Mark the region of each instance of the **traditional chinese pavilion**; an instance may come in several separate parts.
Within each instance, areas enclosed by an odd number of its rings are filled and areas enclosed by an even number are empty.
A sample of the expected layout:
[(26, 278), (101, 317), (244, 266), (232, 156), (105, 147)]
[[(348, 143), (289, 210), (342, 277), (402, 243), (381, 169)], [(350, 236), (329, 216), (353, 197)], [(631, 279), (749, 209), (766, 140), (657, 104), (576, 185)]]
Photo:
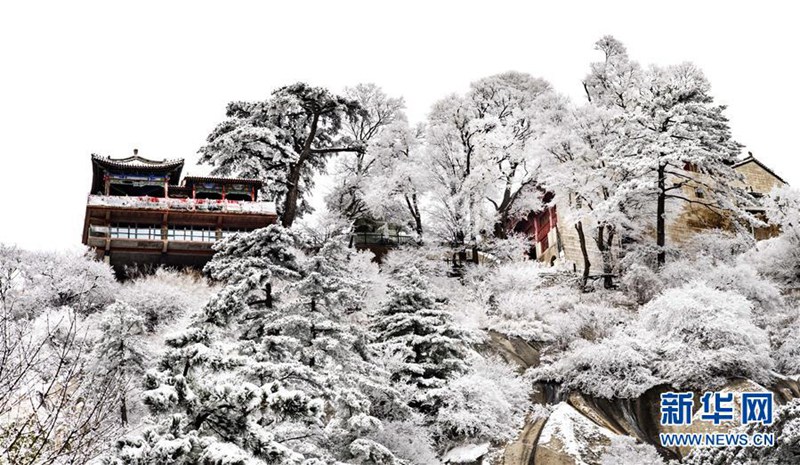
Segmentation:
[(212, 245), (215, 241), (237, 232), (250, 231), (274, 223), (277, 218), (274, 202), (259, 201), (258, 192), (262, 185), (261, 181), (253, 179), (187, 176), (181, 180), (183, 159), (155, 161), (139, 156), (135, 149), (133, 156), (121, 159), (92, 155), (93, 180), (87, 204), (83, 235), (83, 243), (94, 249), (98, 258), (107, 261), (121, 274), (126, 266), (161, 265), (187, 267), (202, 267), (213, 255)]

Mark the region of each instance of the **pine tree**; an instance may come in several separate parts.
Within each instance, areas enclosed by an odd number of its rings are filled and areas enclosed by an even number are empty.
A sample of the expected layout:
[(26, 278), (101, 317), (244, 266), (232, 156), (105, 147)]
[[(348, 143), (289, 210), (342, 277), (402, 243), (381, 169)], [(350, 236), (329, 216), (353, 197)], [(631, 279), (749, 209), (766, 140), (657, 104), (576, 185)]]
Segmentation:
[(96, 355), (100, 364), (106, 372), (108, 377), (115, 380), (119, 387), (121, 424), (125, 427), (128, 423), (128, 409), (127, 398), (131, 383), (136, 377), (141, 376), (144, 372), (147, 355), (142, 338), (145, 332), (145, 324), (143, 316), (134, 308), (123, 302), (117, 301), (107, 307), (100, 328), (102, 334), (95, 347)]
[[(169, 348), (157, 370), (147, 373), (145, 398), (153, 416), (161, 421), (138, 438), (127, 438), (119, 443), (117, 457), (125, 463), (159, 463), (167, 457), (175, 463), (283, 463), (347, 461), (354, 463), (394, 463), (391, 451), (368, 437), (381, 428), (381, 421), (373, 415), (397, 398), (378, 367), (371, 363), (363, 342), (366, 338), (346, 315), (360, 305), (364, 289), (363, 283), (347, 269), (351, 252), (336, 242), (328, 242), (316, 254), (306, 258), (294, 245), (297, 239), (291, 232), (276, 226), (227, 240), (218, 246), (219, 252), (205, 270), (212, 276), (223, 280), (224, 288), (209, 302), (190, 328), (167, 340)], [(135, 461), (135, 457), (146, 457), (147, 461)], [(267, 293), (266, 284), (273, 285)]]
[[(604, 161), (605, 167), (614, 171), (628, 173), (627, 179), (617, 182), (617, 204), (642, 205), (654, 215), (658, 265), (664, 265), (666, 258), (666, 231), (669, 204), (699, 206), (721, 219), (731, 215), (753, 222), (754, 218), (742, 209), (750, 202), (737, 182), (741, 178), (732, 167), (742, 146), (733, 140), (724, 106), (715, 103), (710, 91), (710, 83), (699, 68), (690, 63), (661, 67), (653, 66), (645, 70), (629, 58), (624, 46), (613, 37), (607, 36), (597, 42), (597, 48), (605, 54), (604, 62), (594, 63), (584, 85), (591, 104), (617, 111), (621, 128), (617, 130), (621, 136)], [(687, 190), (703, 191), (703, 196), (687, 194)]]
[(419, 390), (409, 401), (410, 405), (430, 414), (436, 410), (438, 401), (435, 397), (429, 398), (425, 391), (432, 391), (443, 386), (450, 378), (465, 371), (466, 350), (463, 341), (466, 335), (454, 325), (451, 316), (436, 299), (420, 272), (414, 267), (398, 270), (389, 286), (388, 300), (377, 315), (377, 320), (373, 326), (376, 335), (375, 346), (387, 357), (392, 380), (410, 385), (414, 391)]
[(202, 161), (215, 165), (214, 173), (222, 175), (234, 174), (265, 180), (265, 198), (276, 200), (283, 227), (290, 227), (297, 217), (310, 209), (305, 199), (313, 185), (315, 172), (324, 168), (330, 155), (342, 152), (361, 152), (363, 147), (361, 142), (351, 140), (344, 132), (343, 125), (345, 121), (354, 119), (364, 113), (358, 102), (333, 94), (326, 89), (298, 83), (275, 90), (269, 99), (257, 102), (230, 102), (227, 108), (227, 120), (219, 124), (207, 138), (207, 144), (200, 149)]

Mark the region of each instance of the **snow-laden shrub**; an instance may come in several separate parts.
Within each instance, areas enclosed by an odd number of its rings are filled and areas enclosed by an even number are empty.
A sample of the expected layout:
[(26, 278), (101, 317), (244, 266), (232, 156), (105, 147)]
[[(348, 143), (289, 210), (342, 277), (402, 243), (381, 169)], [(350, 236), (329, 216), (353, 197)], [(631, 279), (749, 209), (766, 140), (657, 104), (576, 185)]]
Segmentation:
[(585, 303), (579, 303), (565, 310), (544, 312), (543, 319), (547, 329), (550, 342), (548, 349), (552, 351), (565, 350), (574, 340), (581, 339), (590, 341), (599, 340), (610, 336), (618, 331), (632, 317), (628, 312), (617, 307), (601, 302), (589, 302)]
[(522, 234), (513, 234), (505, 239), (499, 239), (493, 238), (481, 246), (481, 251), (491, 256), (500, 263), (525, 261), (527, 257), (526, 254), (531, 246), (530, 237)]
[(779, 344), (773, 355), (776, 364), (776, 368), (779, 373), (791, 376), (800, 375), (800, 322), (794, 321), (783, 333), (779, 340)]
[(559, 315), (570, 314), (581, 299), (580, 291), (571, 286), (556, 285), (537, 288), (528, 288), (522, 287), (504, 292), (497, 292), (488, 303), (489, 309), (494, 308), (493, 313), (490, 317), (488, 327), (492, 329), (510, 336), (517, 336), (530, 341), (548, 342), (570, 340), (576, 332), (571, 324), (564, 326), (560, 325), (561, 321)]
[(655, 448), (649, 444), (639, 443), (633, 438), (629, 436), (620, 435), (612, 437), (610, 445), (601, 457), (600, 465), (660, 465), (665, 463), (663, 459)]
[(477, 299), (483, 303), (487, 315), (485, 327), (509, 336), (520, 337), (527, 340), (547, 343), (548, 350), (563, 350), (574, 340), (580, 338), (592, 340), (602, 338), (616, 331), (621, 323), (630, 319), (630, 315), (619, 306), (626, 300), (615, 298), (614, 293), (604, 292), (593, 294), (584, 294), (574, 286), (569, 277), (534, 262), (514, 262), (499, 266), (481, 280), (472, 281), (467, 285), (476, 290)]
[(755, 313), (759, 314), (773, 312), (782, 308), (785, 304), (779, 288), (773, 281), (759, 275), (754, 267), (747, 260), (743, 259), (730, 263), (713, 261), (710, 257), (701, 257), (693, 260), (680, 260), (667, 264), (660, 274), (663, 283), (667, 284), (671, 287), (681, 287), (693, 282), (704, 282), (710, 287), (723, 291), (732, 291), (748, 299), (754, 306)]
[(651, 368), (655, 356), (647, 345), (639, 340), (626, 334), (619, 333), (612, 337), (593, 342), (579, 339), (572, 343), (568, 351), (560, 354), (548, 364), (534, 370), (531, 374), (534, 380), (560, 383), (566, 388), (579, 391), (594, 396), (604, 398), (634, 398), (639, 396), (650, 388), (662, 382), (653, 372)]
[(762, 275), (768, 277), (785, 286), (793, 286), (800, 282), (800, 240), (794, 239), (788, 235), (790, 233), (785, 233), (780, 236), (761, 241), (751, 250), (743, 256), (742, 260), (746, 261)]
[(215, 289), (197, 276), (182, 272), (160, 269), (153, 275), (143, 276), (122, 285), (119, 294), (119, 300), (126, 302), (135, 308), (141, 313), (145, 320), (146, 329), (150, 332), (155, 331), (161, 324), (172, 322), (176, 317), (201, 308), (211, 295)]
[(434, 434), (439, 437), (445, 437), (455, 440), (468, 438), (472, 441), (488, 441), (497, 442), (512, 439), (521, 426), (530, 403), (529, 396), (530, 388), (529, 383), (515, 372), (514, 368), (497, 357), (485, 358), (475, 355), (470, 359), (470, 368), (468, 372), (452, 380), (441, 389), (443, 404), (438, 412), (433, 425)]
[(692, 283), (679, 288), (667, 290), (642, 308), (637, 336), (648, 342), (656, 357), (654, 365), (657, 375), (679, 388), (709, 389), (723, 385), (728, 378), (737, 377), (748, 378), (760, 383), (768, 382), (773, 364), (769, 354), (769, 345), (766, 332), (752, 323), (752, 304), (744, 297), (733, 292), (717, 290), (703, 283)]
[(638, 264), (633, 264), (628, 269), (622, 278), (622, 286), (627, 296), (639, 304), (644, 304), (648, 302), (663, 290), (664, 284), (656, 272), (649, 267)]
[(705, 257), (716, 263), (719, 262), (724, 263), (733, 264), (738, 257), (752, 248), (756, 242), (751, 234), (737, 234), (722, 230), (716, 229), (701, 232), (693, 236), (691, 240), (682, 245), (681, 250), (681, 256), (690, 259), (695, 259), (698, 257)]
[[(474, 290), (477, 299), (484, 308), (487, 315), (486, 327), (509, 336), (516, 336), (531, 341), (549, 342), (566, 338), (571, 339), (569, 335), (562, 337), (560, 333), (564, 328), (552, 325), (547, 319), (547, 315), (569, 312), (582, 298), (581, 293), (570, 282), (563, 282), (569, 279), (536, 262), (527, 261), (505, 263), (495, 268), (489, 273), (478, 275), (473, 274), (466, 277), (467, 286)], [(574, 333), (572, 329), (566, 328), (570, 335)], [(554, 321), (558, 324), (558, 317), (554, 317)]]
[(452, 251), (451, 249), (428, 245), (423, 246), (415, 246), (401, 247), (390, 250), (382, 260), (381, 271), (389, 275), (409, 267), (415, 267), (423, 274), (427, 276), (447, 276), (450, 268), (445, 259)]
[[(625, 270), (636, 264), (646, 266), (655, 270), (659, 266), (657, 258), (659, 252), (663, 249), (655, 245), (654, 241), (648, 240), (640, 240), (624, 247), (624, 254), (620, 260), (620, 269)], [(667, 246), (664, 247), (663, 250), (666, 254), (666, 258), (667, 264), (680, 258), (680, 249), (672, 245), (668, 242)]]
[(92, 258), (88, 250), (66, 252), (30, 252), (25, 254), (25, 265), (24, 269), (25, 287), (21, 303), (28, 315), (34, 315), (48, 307), (69, 306), (81, 314), (89, 314), (100, 310), (115, 300), (118, 284), (109, 266)]
[(400, 459), (414, 465), (433, 465), (439, 463), (429, 431), (423, 424), (421, 418), (417, 415), (413, 415), (407, 420), (384, 421), (382, 429), (370, 437), (377, 442), (387, 447)]
[(780, 236), (759, 242), (754, 249), (748, 252), (745, 258), (762, 274), (770, 277), (783, 284), (793, 286), (800, 282), (800, 191), (787, 186), (776, 188), (762, 200), (769, 225), (780, 228)]

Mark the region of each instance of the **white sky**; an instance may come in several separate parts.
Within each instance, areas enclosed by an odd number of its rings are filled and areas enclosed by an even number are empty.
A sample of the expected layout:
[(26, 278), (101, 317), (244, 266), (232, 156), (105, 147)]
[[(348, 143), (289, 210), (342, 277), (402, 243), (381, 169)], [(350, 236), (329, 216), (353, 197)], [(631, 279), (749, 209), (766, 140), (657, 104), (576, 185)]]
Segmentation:
[(796, 127), (800, 96), (796, 86), (800, 29), (791, 2), (715, 2), (694, 0), (661, 2), (566, 1), (420, 2), (315, 1), (293, 2), (154, 2), (4, 1), (0, 8), (0, 241), (34, 250), (79, 246), (91, 173), (89, 157), (92, 152), (120, 157), (130, 155), (134, 147), (151, 159), (187, 157), (186, 173), (200, 173), (191, 163), (209, 131), (224, 117), (224, 107), (229, 100), (266, 98), (274, 88), (300, 80), (337, 90), (361, 82), (375, 82), (391, 95), (404, 95), (411, 120), (423, 120), (431, 103), (451, 92), (462, 92), (477, 78), (513, 69), (545, 78), (563, 93), (582, 99), (581, 81), (591, 61), (600, 59), (592, 44), (603, 34), (612, 34), (625, 43), (631, 56), (644, 64), (693, 61), (707, 73), (717, 100), (728, 105), (735, 138), (792, 184), (800, 185)]

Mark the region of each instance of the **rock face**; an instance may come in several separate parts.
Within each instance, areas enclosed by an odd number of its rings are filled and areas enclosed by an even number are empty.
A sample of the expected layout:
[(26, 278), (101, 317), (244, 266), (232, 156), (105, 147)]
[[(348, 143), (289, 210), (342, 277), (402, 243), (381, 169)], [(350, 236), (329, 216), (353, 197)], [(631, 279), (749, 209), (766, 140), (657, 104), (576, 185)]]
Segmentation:
[[(667, 449), (661, 446), (659, 434), (666, 432), (727, 432), (739, 422), (717, 425), (699, 420), (702, 393), (695, 392), (695, 407), (692, 425), (676, 427), (660, 425), (660, 393), (672, 390), (667, 386), (659, 386), (651, 389), (636, 399), (608, 399), (594, 398), (577, 393), (570, 393), (566, 395), (555, 386), (538, 383), (532, 387), (532, 398), (535, 403), (554, 406), (549, 416), (533, 415), (528, 419), (519, 436), (505, 447), (503, 453), (494, 461), (494, 465), (599, 465), (601, 457), (613, 438), (619, 436), (633, 437), (639, 442), (653, 445), (665, 459), (681, 459), (691, 451), (688, 447)], [(539, 346), (527, 342), (519, 338), (511, 338), (491, 331), (487, 349), (516, 364), (522, 371), (539, 365)], [(790, 378), (781, 378), (769, 387), (778, 403), (784, 403), (800, 396), (800, 382)], [(732, 381), (717, 391), (738, 393), (764, 391), (768, 389), (748, 380), (741, 379)], [(740, 406), (737, 401), (735, 412), (738, 418)]]
[(499, 465), (517, 465), (530, 464), (534, 463), (534, 459), (541, 431), (547, 419), (545, 416), (540, 418), (530, 419), (526, 422), (522, 431), (516, 440), (506, 446), (502, 456), (496, 463)]
[(509, 363), (516, 365), (523, 371), (528, 368), (540, 366), (540, 354), (538, 345), (530, 343), (519, 337), (509, 337), (495, 331), (489, 331), (489, 335), (490, 339), (488, 345), (489, 350), (499, 355)]
[(538, 439), (533, 464), (571, 465), (598, 464), (604, 451), (615, 434), (606, 428), (599, 426), (566, 402), (557, 405), (544, 424)]
[[(548, 417), (540, 417), (529, 420), (518, 438), (506, 446), (504, 455), (494, 462), (499, 465), (599, 465), (603, 454), (615, 436), (630, 436), (640, 442), (654, 445), (665, 459), (680, 459), (687, 456), (692, 450), (688, 447), (666, 449), (660, 446), (659, 434), (668, 432), (683, 433), (725, 433), (739, 425), (738, 420), (715, 425), (711, 422), (700, 420), (701, 410), (700, 393), (696, 392), (692, 424), (684, 426), (660, 426), (660, 393), (670, 390), (667, 386), (660, 386), (650, 390), (638, 399), (618, 399), (612, 400), (591, 398), (573, 392), (563, 401), (557, 403)], [(736, 379), (716, 391), (726, 393), (763, 392), (767, 389), (750, 380)], [(781, 402), (795, 397), (799, 387), (797, 381), (786, 379), (769, 388), (776, 393), (776, 401)], [(740, 397), (735, 395), (734, 418), (739, 418), (741, 412)]]

